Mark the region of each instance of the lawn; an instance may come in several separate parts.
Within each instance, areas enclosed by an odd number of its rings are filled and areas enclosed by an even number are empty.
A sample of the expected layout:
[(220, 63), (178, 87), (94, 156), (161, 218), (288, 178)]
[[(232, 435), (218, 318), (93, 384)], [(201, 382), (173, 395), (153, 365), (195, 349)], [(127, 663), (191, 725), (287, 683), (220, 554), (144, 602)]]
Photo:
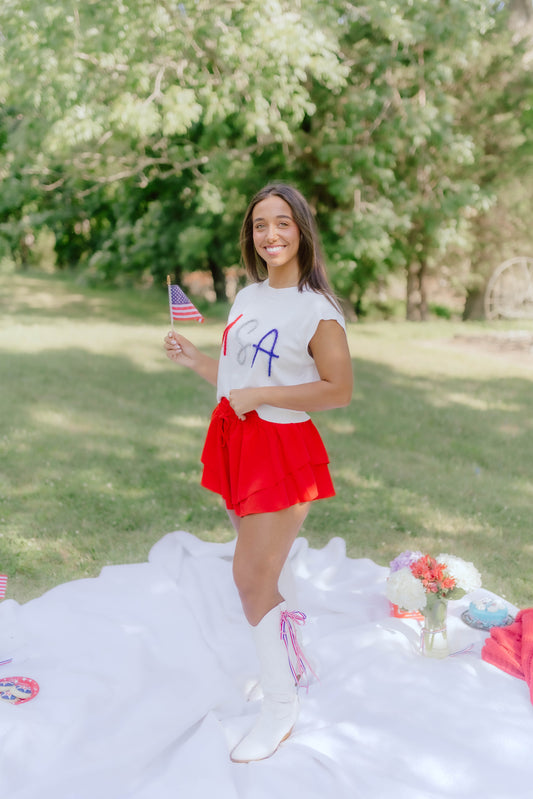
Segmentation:
[[(9, 575), (7, 595), (22, 603), (63, 581), (97, 575), (104, 565), (145, 561), (151, 546), (167, 533), (181, 528), (209, 541), (228, 541), (233, 534), (217, 497), (201, 488), (199, 456), (208, 418), (214, 402), (213, 388), (166, 360), (161, 342), (169, 326), (166, 292), (85, 288), (69, 278), (34, 273), (0, 274), (0, 571)], [(337, 497), (314, 505), (302, 533), (314, 547), (322, 547), (332, 536), (343, 536), (350, 557), (366, 557), (384, 565), (405, 548), (452, 553), (476, 563), (486, 587), (521, 607), (533, 606), (533, 414), (533, 354), (501, 354), (480, 346), (461, 345), (458, 335), (479, 339), (513, 329), (533, 331), (533, 323), (464, 323), (445, 320), (427, 323), (365, 322), (348, 325), (354, 369), (354, 398), (349, 408), (314, 415), (330, 452)], [(185, 332), (200, 346), (215, 355), (221, 338), (225, 308), (208, 311), (206, 324), (186, 323)]]

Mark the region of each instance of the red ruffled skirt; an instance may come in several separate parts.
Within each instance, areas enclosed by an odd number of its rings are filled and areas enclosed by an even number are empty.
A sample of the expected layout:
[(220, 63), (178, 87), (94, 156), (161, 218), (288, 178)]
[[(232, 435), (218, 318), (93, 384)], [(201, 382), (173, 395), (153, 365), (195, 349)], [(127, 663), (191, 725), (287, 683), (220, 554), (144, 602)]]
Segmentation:
[(248, 413), (244, 422), (239, 420), (226, 398), (222, 399), (213, 412), (201, 458), (204, 468), (201, 482), (204, 487), (221, 495), (228, 509), (234, 510), (238, 516), (277, 511), (300, 503), (333, 496), (335, 492), (328, 467), (329, 458), (319, 433), (311, 420), (298, 423), (279, 424), (262, 420), (255, 411)]

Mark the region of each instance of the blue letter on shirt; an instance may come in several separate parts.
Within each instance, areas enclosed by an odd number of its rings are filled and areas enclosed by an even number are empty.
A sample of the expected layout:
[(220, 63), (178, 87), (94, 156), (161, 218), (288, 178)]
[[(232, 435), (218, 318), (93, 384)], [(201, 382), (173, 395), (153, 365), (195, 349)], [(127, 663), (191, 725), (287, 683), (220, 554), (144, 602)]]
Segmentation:
[[(277, 341), (278, 337), (278, 333), (277, 329), (272, 329), (262, 337), (258, 343), (252, 346), (256, 349), (252, 362), (251, 367), (253, 367), (258, 353), (262, 352), (268, 355), (269, 357), (268, 376), (271, 377), (272, 358), (279, 358), (279, 355), (275, 354), (274, 351)], [(274, 335), (274, 339), (271, 350), (268, 350), (262, 347), (263, 341), (273, 334)]]

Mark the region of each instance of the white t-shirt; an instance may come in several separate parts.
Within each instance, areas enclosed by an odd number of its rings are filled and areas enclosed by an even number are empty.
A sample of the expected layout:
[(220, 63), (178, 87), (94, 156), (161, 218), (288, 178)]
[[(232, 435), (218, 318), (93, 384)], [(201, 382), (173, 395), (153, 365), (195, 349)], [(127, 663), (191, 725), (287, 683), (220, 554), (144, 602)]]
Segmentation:
[[(318, 381), (320, 377), (314, 361), (308, 351), (308, 346), (321, 320), (335, 320), (345, 329), (344, 317), (325, 296), (309, 289), (300, 292), (297, 287), (274, 289), (266, 281), (252, 284), (239, 291), (231, 310), (223, 337), (218, 372), (217, 399), (228, 398), (230, 390), (236, 388), (296, 385)], [(257, 407), (258, 416), (267, 421), (281, 423), (301, 422), (310, 418), (305, 412), (264, 405)]]

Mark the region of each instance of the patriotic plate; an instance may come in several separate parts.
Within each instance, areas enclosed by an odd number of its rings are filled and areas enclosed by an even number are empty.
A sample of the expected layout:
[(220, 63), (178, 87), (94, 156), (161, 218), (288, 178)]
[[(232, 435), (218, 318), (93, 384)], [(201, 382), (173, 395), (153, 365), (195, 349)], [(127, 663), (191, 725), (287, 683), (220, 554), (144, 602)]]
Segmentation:
[(30, 678), (15, 676), (0, 679), (0, 700), (8, 702), (12, 704), (21, 704), (29, 701), (35, 697), (39, 691), (39, 687), (36, 681)]
[(467, 609), (460, 615), (465, 624), (475, 629), (486, 631), (490, 630), (494, 627), (503, 627), (508, 626), (516, 620), (510, 613), (506, 619), (495, 624), (485, 623), (478, 619), (472, 617)]

